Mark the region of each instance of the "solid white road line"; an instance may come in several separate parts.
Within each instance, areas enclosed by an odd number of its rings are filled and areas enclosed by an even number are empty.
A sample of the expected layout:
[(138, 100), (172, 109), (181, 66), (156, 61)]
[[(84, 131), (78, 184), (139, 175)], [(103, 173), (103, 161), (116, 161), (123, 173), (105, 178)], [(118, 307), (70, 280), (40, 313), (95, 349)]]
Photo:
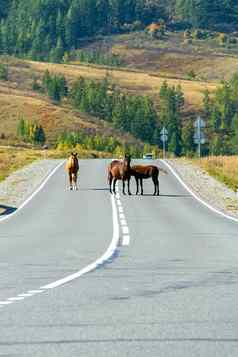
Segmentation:
[(15, 215), (27, 205), (42, 189), (46, 184), (49, 180), (64, 163), (66, 161), (62, 161), (64, 162), (59, 163), (50, 173), (36, 190), (21, 204), (17, 210), (10, 214), (6, 216), (4, 216), (0, 218), (0, 222), (7, 220), (11, 218)]
[(19, 301), (24, 300), (24, 297), (11, 297), (13, 298), (9, 298), (6, 300), (11, 301)]
[(42, 286), (41, 289), (52, 289), (62, 285), (80, 277), (81, 276), (87, 273), (96, 269), (96, 268), (104, 263), (113, 256), (117, 248), (119, 240), (119, 224), (118, 220), (116, 204), (115, 199), (113, 195), (111, 195), (112, 212), (113, 220), (113, 235), (112, 240), (110, 245), (104, 254), (98, 259), (81, 270), (62, 279), (56, 281), (52, 283)]
[(197, 196), (197, 194), (193, 192), (181, 178), (175, 171), (167, 161), (163, 160), (161, 160), (169, 169), (172, 173), (182, 185), (195, 199), (212, 211), (226, 218), (235, 222), (238, 222), (238, 219), (234, 217), (228, 215), (220, 211), (209, 204), (201, 199), (201, 198)]
[(45, 290), (31, 290), (29, 291), (28, 292), (28, 293), (33, 294), (38, 294), (43, 292)]

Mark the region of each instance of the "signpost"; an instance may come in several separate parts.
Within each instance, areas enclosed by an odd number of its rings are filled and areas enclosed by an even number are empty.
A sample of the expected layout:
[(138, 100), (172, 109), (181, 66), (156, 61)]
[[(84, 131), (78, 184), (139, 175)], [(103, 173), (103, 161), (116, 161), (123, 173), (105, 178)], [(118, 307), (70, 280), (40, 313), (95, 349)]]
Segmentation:
[(203, 119), (202, 120), (200, 116), (199, 115), (194, 124), (195, 131), (194, 136), (194, 143), (198, 145), (198, 153), (199, 159), (201, 156), (201, 145), (204, 144), (205, 144), (206, 140), (205, 136), (202, 130), (205, 128), (205, 123)]
[(165, 149), (166, 143), (168, 140), (168, 132), (166, 128), (164, 127), (163, 127), (160, 133), (160, 138), (163, 143), (163, 159), (165, 159), (166, 150)]

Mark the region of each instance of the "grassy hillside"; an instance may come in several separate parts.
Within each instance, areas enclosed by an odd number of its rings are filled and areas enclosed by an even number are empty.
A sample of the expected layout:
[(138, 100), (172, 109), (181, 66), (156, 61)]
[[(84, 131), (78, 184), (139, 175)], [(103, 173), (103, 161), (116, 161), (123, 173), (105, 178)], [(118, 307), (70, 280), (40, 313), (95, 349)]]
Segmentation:
[(121, 61), (126, 68), (137, 69), (146, 72), (155, 72), (161, 76), (178, 78), (179, 79), (188, 79), (189, 72), (193, 71), (197, 80), (208, 81), (219, 81), (223, 79), (230, 79), (234, 73), (238, 71), (238, 49), (237, 38), (231, 35), (227, 41), (232, 40), (236, 43), (220, 43), (220, 33), (211, 33), (209, 39), (193, 39), (189, 42), (185, 40), (183, 32), (173, 32), (167, 31), (165, 35), (160, 39), (152, 39), (143, 31), (120, 35), (105, 37), (96, 41), (86, 42), (82, 42), (81, 47), (83, 51), (92, 51), (99, 50), (103, 53), (112, 53), (118, 55)]

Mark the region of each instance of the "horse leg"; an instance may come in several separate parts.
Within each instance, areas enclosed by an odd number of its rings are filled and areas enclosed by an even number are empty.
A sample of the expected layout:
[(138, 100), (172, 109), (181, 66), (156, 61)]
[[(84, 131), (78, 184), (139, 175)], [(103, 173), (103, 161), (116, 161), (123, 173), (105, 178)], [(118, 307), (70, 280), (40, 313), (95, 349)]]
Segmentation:
[(78, 190), (77, 179), (77, 172), (75, 175), (75, 189)]
[(128, 187), (128, 195), (131, 195), (130, 188), (130, 179), (129, 177), (127, 181)]
[(123, 189), (123, 195), (125, 195), (125, 181), (126, 180), (122, 179)]
[(141, 191), (141, 195), (143, 195), (143, 180), (144, 179), (140, 178), (140, 183)]
[(139, 180), (136, 176), (135, 178), (136, 182), (136, 195), (138, 195), (139, 187)]
[(111, 186), (112, 186), (113, 177), (111, 173), (109, 171), (108, 176), (109, 190), (112, 195), (112, 190)]
[(157, 178), (157, 193), (158, 197), (160, 194), (160, 190), (158, 176)]
[(118, 179), (114, 178), (113, 183), (113, 193), (116, 194), (116, 184), (117, 180)]
[(157, 187), (158, 179), (156, 177), (152, 176), (152, 180), (154, 184), (154, 191), (153, 195), (155, 196), (157, 193)]
[(69, 172), (69, 179), (70, 187), (69, 187), (71, 191), (73, 189), (72, 184), (72, 174), (70, 170)]

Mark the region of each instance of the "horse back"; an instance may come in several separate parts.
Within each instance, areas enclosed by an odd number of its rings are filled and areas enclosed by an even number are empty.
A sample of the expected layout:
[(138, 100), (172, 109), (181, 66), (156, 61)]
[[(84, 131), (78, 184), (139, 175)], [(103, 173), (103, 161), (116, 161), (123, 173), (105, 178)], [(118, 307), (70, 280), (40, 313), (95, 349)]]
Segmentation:
[(155, 176), (158, 176), (159, 172), (158, 167), (154, 165), (135, 165), (131, 167), (131, 174), (136, 177), (139, 178), (144, 178), (144, 179)]

